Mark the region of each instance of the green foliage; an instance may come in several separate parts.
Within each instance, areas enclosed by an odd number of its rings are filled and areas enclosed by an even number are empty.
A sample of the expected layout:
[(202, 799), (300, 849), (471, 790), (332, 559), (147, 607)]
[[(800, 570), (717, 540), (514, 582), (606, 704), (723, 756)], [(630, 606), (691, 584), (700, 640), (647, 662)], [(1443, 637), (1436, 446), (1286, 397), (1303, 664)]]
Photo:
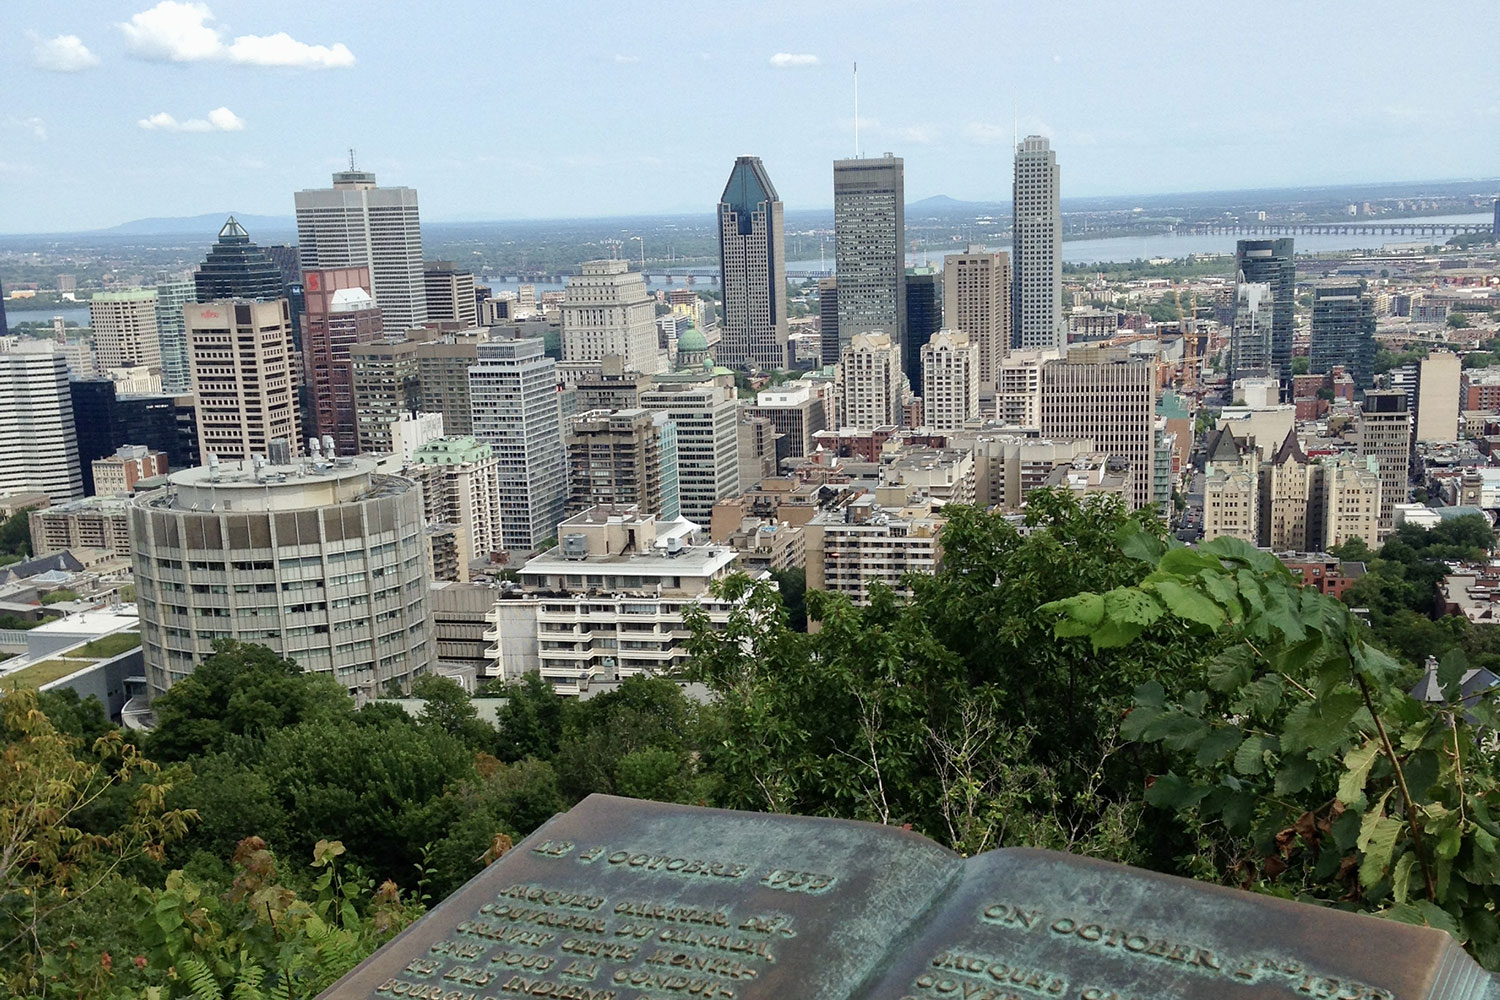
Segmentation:
[(8, 556), (17, 556), (28, 558), (33, 554), (29, 525), (30, 509), (20, 509), (0, 522), (0, 552)]
[(806, 572), (801, 566), (787, 569), (770, 571), (772, 578), (775, 582), (783, 604), (787, 611), (789, 627), (798, 632), (807, 632), (806, 595)]
[[(37, 993), (57, 955), (51, 946), (51, 928), (124, 866), (163, 856), (166, 845), (184, 833), (193, 813), (166, 807), (174, 783), (113, 729), (85, 747), (81, 740), (58, 731), (41, 711), (35, 693), (19, 689), (0, 699), (0, 876), (0, 974), (14, 993)], [(116, 816), (99, 808), (114, 798), (125, 806)]]
[(65, 588), (60, 588), (44, 595), (40, 599), (41, 605), (48, 605), (70, 601), (74, 601), (79, 600), (80, 596), (77, 591)]
[(1394, 369), (1418, 362), (1426, 357), (1427, 351), (1420, 349), (1415, 349), (1397, 353), (1382, 347), (1377, 349), (1374, 365), (1375, 373), (1382, 374)]
[(1291, 373), (1294, 375), (1307, 375), (1310, 371), (1310, 359), (1305, 356), (1297, 356), (1292, 358), (1291, 367)]
[(412, 697), (425, 700), (419, 721), (426, 725), (431, 725), (456, 738), (472, 750), (493, 750), (496, 736), (494, 728), (478, 719), (476, 710), (469, 696), (459, 683), (448, 678), (430, 674), (419, 678), (412, 684)]
[[(1369, 630), (1343, 604), (1302, 586), (1277, 559), (1238, 540), (1220, 538), (1191, 551), (1178, 548), (1163, 553), (1150, 573), (1114, 602), (1086, 594), (1044, 605), (1059, 637), (1083, 634), (1110, 643), (1155, 613), (1222, 645), (1200, 684), (1147, 682), (1139, 686), (1121, 734), (1143, 746), (1160, 748), (1170, 756), (1145, 793), (1149, 805), (1175, 816), (1192, 839), (1193, 853), (1178, 860), (1197, 874), (1268, 891), (1323, 900), (1449, 931), (1489, 968), (1500, 966), (1500, 867), (1495, 864), (1496, 837), (1500, 837), (1500, 786), (1492, 756), (1478, 752), (1482, 730), (1500, 725), (1500, 714), (1488, 700), (1461, 706), (1459, 686), (1468, 664), (1460, 650), (1447, 653), (1437, 673), (1444, 701), (1429, 705), (1406, 694), (1417, 675), (1377, 647)], [(1429, 547), (1479, 540), (1479, 531), (1460, 525)]]
[(1450, 616), (1434, 621), (1436, 588), (1448, 571), (1448, 562), (1484, 562), (1493, 546), (1494, 534), (1486, 518), (1477, 515), (1444, 520), (1429, 530), (1408, 524), (1395, 531), (1376, 554), (1362, 543), (1344, 546), (1339, 552), (1340, 558), (1365, 562), (1366, 574), (1345, 592), (1344, 601), (1352, 607), (1367, 609), (1376, 640), (1388, 651), (1400, 655), (1410, 664), (1419, 664), (1429, 655), (1441, 656), (1450, 649), (1462, 648), (1473, 666), (1500, 669), (1500, 634), (1484, 626), (1474, 626), (1461, 616)]
[(265, 737), (308, 720), (335, 718), (349, 714), (353, 708), (352, 700), (331, 678), (305, 674), (294, 662), (280, 658), (265, 646), (222, 640), (215, 644), (215, 651), (189, 675), (152, 703), (158, 724), (150, 739), (150, 752), (161, 761), (179, 761), (197, 755), (228, 749), (236, 737)]
[(1169, 640), (1183, 628), (1149, 626), (1150, 650), (1097, 649), (1085, 640), (1052, 641), (1050, 619), (1036, 613), (1037, 597), (1066, 599), (1087, 588), (1124, 586), (1144, 575), (1145, 567), (1127, 557), (1121, 538), (1135, 551), (1163, 546), (1163, 527), (1152, 518), (1130, 516), (1117, 499), (1093, 498), (1083, 504), (1067, 492), (1032, 494), (1024, 536), (1004, 519), (971, 507), (948, 507), (942, 567), (934, 577), (912, 577), (913, 599), (902, 603), (887, 589), (874, 588), (868, 608), (820, 591), (807, 594), (808, 614), (821, 624), (812, 635), (794, 631), (774, 590), (740, 577), (723, 582), (721, 595), (745, 600), (720, 630), (698, 614), (692, 622), (692, 675), (718, 693), (717, 740), (704, 740), (703, 754), (722, 805), (901, 823), (968, 853), (1006, 844), (1029, 843), (1140, 860), (1157, 850), (1136, 835), (1141, 762), (1118, 755), (1118, 723), (1133, 684), (1183, 663), (1194, 655)]
[(1449, 328), (1456, 329), (1461, 329), (1468, 328), (1471, 324), (1469, 318), (1461, 312), (1454, 311), (1449, 313), (1446, 319), (1446, 323)]

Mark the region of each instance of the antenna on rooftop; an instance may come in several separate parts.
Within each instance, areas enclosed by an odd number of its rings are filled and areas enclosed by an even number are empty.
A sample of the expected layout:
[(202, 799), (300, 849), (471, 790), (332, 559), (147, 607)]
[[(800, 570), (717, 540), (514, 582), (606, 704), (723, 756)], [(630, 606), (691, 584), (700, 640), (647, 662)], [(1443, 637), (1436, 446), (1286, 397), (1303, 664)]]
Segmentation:
[(853, 65), (853, 85), (854, 107), (854, 133), (855, 159), (859, 158), (860, 153), (859, 144), (858, 92), (858, 84), (857, 61)]
[(349, 168), (351, 172), (356, 171), (355, 160), (355, 149), (352, 147), (349, 148)]

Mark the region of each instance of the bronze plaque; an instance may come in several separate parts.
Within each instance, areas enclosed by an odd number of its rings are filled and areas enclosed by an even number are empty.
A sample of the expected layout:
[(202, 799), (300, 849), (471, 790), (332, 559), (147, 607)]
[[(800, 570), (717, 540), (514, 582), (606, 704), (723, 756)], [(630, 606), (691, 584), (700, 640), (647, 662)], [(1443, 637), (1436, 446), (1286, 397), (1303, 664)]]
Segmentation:
[(1500, 1000), (1500, 988), (1443, 933), (1044, 851), (1003, 849), (967, 861), (913, 833), (864, 823), (695, 808), (595, 795), (544, 826), (323, 994), (325, 1000), (686, 1000), (788, 998), (945, 1000)]

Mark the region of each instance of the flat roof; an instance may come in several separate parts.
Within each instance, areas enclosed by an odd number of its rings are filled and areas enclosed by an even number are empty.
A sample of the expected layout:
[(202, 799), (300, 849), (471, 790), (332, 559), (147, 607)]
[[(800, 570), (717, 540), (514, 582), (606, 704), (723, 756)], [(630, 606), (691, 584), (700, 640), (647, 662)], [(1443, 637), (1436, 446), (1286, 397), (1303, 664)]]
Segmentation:
[[(167, 477), (170, 485), (200, 487), (211, 486), (216, 489), (250, 488), (255, 489), (312, 482), (334, 481), (377, 472), (377, 464), (374, 460), (362, 457), (344, 456), (331, 463), (324, 461), (295, 462), (287, 465), (262, 464), (257, 472), (253, 462), (247, 459), (218, 462), (217, 467), (205, 465), (170, 472)], [(285, 476), (285, 481), (278, 480), (277, 476)]]
[(583, 575), (607, 570), (632, 574), (660, 576), (710, 576), (734, 562), (738, 553), (732, 548), (720, 546), (684, 546), (676, 556), (669, 556), (664, 549), (648, 554), (633, 552), (600, 556), (592, 555), (585, 559), (566, 559), (555, 549), (529, 560), (519, 571), (524, 574)]

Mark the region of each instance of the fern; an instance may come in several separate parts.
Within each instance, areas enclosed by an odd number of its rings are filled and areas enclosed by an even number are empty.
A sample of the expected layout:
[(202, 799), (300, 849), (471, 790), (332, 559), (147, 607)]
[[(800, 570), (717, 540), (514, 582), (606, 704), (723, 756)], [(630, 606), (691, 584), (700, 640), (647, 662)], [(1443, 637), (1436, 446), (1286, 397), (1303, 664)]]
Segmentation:
[(241, 971), (230, 991), (231, 1000), (266, 1000), (266, 996), (260, 985), (264, 975), (261, 969), (253, 965), (246, 965)]
[(177, 964), (178, 971), (189, 987), (191, 1000), (223, 1000), (218, 982), (207, 964), (194, 956), (184, 956)]

